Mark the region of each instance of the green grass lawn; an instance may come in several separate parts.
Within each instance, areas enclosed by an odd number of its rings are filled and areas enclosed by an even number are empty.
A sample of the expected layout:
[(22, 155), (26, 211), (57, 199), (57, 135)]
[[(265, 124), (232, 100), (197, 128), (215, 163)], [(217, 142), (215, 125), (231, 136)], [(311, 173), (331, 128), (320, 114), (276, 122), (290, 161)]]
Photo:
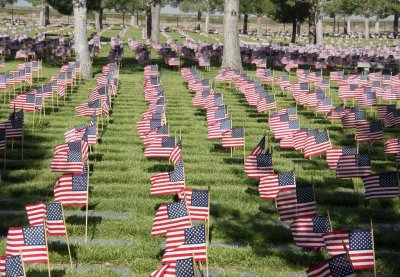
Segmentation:
[[(262, 201), (258, 195), (257, 182), (247, 178), (243, 170), (243, 152), (239, 149), (230, 158), (230, 151), (222, 149), (220, 142), (207, 140), (207, 127), (205, 119), (205, 111), (194, 107), (191, 101), (192, 97), (178, 71), (166, 68), (162, 59), (153, 53), (153, 63), (158, 63), (162, 71), (162, 82), (168, 107), (168, 120), (171, 134), (182, 134), (187, 187), (203, 189), (211, 186), (211, 242), (215, 245), (209, 248), (209, 267), (223, 271), (223, 276), (237, 276), (244, 272), (254, 276), (287, 276), (291, 273), (305, 271), (309, 266), (319, 263), (328, 256), (317, 252), (277, 249), (272, 246), (291, 246), (293, 242), (290, 231), (272, 221), (279, 219), (273, 202)], [(143, 69), (137, 64), (129, 47), (125, 45), (123, 66), (120, 71), (120, 87), (118, 96), (114, 99), (110, 122), (101, 133), (100, 142), (91, 158), (93, 164), (90, 179), (90, 209), (99, 212), (129, 212), (131, 217), (125, 218), (94, 217), (90, 219), (89, 238), (123, 240), (130, 242), (125, 245), (78, 244), (72, 247), (74, 262), (83, 265), (103, 265), (128, 267), (133, 276), (145, 276), (158, 267), (162, 256), (164, 238), (155, 238), (150, 236), (152, 221), (159, 204), (173, 201), (173, 196), (150, 196), (150, 176), (173, 169), (167, 160), (146, 160), (143, 154), (144, 147), (136, 131), (136, 123), (146, 109), (143, 91)], [(334, 172), (329, 171), (324, 158), (320, 159), (305, 160), (300, 152), (279, 149), (279, 144), (273, 140), (270, 132), (267, 128), (267, 115), (258, 113), (254, 107), (248, 107), (242, 94), (231, 87), (220, 85), (217, 90), (222, 92), (235, 126), (243, 126), (246, 131), (246, 155), (256, 145), (264, 134), (270, 137), (275, 172), (284, 172), (295, 168), (298, 185), (315, 183), (319, 215), (330, 211), (334, 229), (360, 227), (372, 218), (375, 223), (398, 223), (400, 218), (399, 200), (367, 202), (363, 195), (351, 192), (353, 188), (362, 189), (360, 180), (336, 180)], [(85, 101), (96, 83), (94, 78), (82, 83), (66, 101), (53, 111), (49, 108), (34, 132), (31, 127), (32, 114), (26, 114), (25, 160), (20, 162), (21, 147), (19, 142), (14, 142), (14, 151), (9, 142), (7, 170), (1, 171), (2, 181), (1, 210), (22, 210), (24, 205), (44, 201), (53, 201), (53, 186), (59, 175), (49, 170), (55, 144), (63, 143), (63, 133), (76, 125), (89, 122), (89, 118), (77, 118), (74, 107)], [(399, 258), (399, 231), (390, 229), (376, 229), (376, 241), (378, 273), (394, 277), (400, 271)], [(355, 145), (353, 131), (342, 133), (339, 123), (327, 123), (321, 115), (315, 116), (313, 112), (299, 107), (299, 116), (302, 127), (328, 128), (333, 145)], [(380, 141), (373, 148), (373, 171), (395, 170), (394, 157), (384, 160), (383, 145)], [(27, 224), (26, 215), (0, 215), (0, 231), (2, 236), (6, 236), (8, 227)], [(84, 234), (84, 217), (67, 216), (68, 234), (72, 238), (82, 238)], [(68, 264), (68, 257), (65, 245), (57, 243), (50, 243), (50, 261), (55, 264)], [(55, 270), (53, 276), (120, 276), (105, 270), (86, 272)], [(94, 62), (94, 73), (99, 74), (102, 66), (108, 62), (109, 46), (103, 45), (100, 56)], [(278, 109), (296, 105), (293, 99), (276, 90)], [(62, 65), (45, 62), (44, 78), (35, 84), (46, 81)], [(29, 268), (28, 275), (45, 277), (45, 269)], [(140, 30), (130, 28), (125, 36), (125, 41), (130, 37), (141, 38)], [(209, 72), (203, 72), (204, 78), (214, 79), (219, 66), (214, 65)], [(103, 41), (118, 34), (120, 30), (114, 29), (102, 33)], [(0, 118), (5, 120), (9, 114), (8, 105), (0, 105)], [(397, 130), (387, 130), (384, 137), (393, 137), (400, 134)], [(17, 62), (8, 61), (5, 71), (16, 67)], [(5, 239), (0, 242), (0, 254), (5, 252)], [(249, 67), (247, 71), (254, 76), (255, 70)], [(367, 151), (366, 145), (361, 145), (361, 151)], [(242, 247), (231, 247), (230, 244), (240, 244)], [(66, 210), (80, 210), (77, 208), (66, 208)], [(185, 65), (190, 66), (190, 62), (185, 61)]]

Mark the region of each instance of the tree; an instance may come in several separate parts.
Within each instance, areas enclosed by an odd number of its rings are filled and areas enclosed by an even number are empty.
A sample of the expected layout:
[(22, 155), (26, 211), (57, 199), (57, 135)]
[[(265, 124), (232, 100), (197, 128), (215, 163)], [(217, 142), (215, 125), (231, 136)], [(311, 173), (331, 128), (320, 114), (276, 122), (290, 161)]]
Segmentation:
[(28, 2), (29, 2), (35, 7), (39, 5), (40, 5), (39, 24), (39, 26), (43, 27), (49, 25), (50, 23), (50, 13), (49, 4), (44, 0), (28, 0)]
[(271, 4), (270, 6), (269, 13), (273, 18), (276, 21), (280, 23), (292, 23), (292, 35), (291, 42), (295, 44), (296, 38), (296, 32), (297, 22), (304, 22), (310, 15), (311, 5), (309, 2), (300, 0), (271, 0)]
[(224, 32), (224, 42), (223, 57), (222, 68), (242, 69), (242, 65), (240, 52), (239, 37), (238, 25), (239, 9), (239, 0), (224, 0), (224, 20), (223, 24)]
[(390, 13), (394, 15), (393, 26), (393, 37), (397, 39), (398, 35), (398, 29), (400, 13), (400, 5), (399, 1), (395, 0), (389, 0), (388, 7), (389, 14)]
[(356, 4), (356, 8), (355, 10), (356, 14), (360, 15), (364, 17), (364, 25), (365, 23), (364, 34), (367, 39), (370, 35), (370, 26), (369, 28), (370, 21), (370, 17), (375, 14), (376, 5), (382, 0), (354, 0)]
[(196, 20), (195, 29), (196, 30), (200, 31), (201, 19), (202, 13), (208, 10), (207, 3), (209, 1), (197, 0), (192, 0), (194, 1), (189, 0), (185, 0), (185, 1), (180, 2), (178, 6), (181, 11), (186, 13), (191, 12), (196, 12), (197, 14)]
[(80, 68), (83, 78), (92, 78), (92, 66), (90, 58), (87, 35), (87, 11), (86, 0), (48, 0), (49, 4), (59, 12), (65, 15), (69, 15), (74, 14), (74, 37), (76, 57), (79, 62), (80, 60)]
[(7, 5), (12, 5), (18, 1), (19, 0), (0, 0), (0, 7), (3, 8)]
[(151, 6), (151, 18), (152, 22), (151, 29), (151, 39), (153, 43), (159, 43), (160, 39), (160, 20), (161, 4), (161, 0), (153, 0)]

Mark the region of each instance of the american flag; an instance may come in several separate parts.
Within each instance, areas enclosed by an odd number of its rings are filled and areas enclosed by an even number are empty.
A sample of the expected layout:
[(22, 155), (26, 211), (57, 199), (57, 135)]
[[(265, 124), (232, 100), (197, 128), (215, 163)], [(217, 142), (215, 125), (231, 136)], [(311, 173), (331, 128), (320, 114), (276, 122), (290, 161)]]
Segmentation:
[(316, 203), (314, 194), (314, 190), (312, 186), (304, 186), (306, 187), (301, 187), (282, 190), (277, 194), (276, 200), (278, 212), (282, 221), (288, 220), (295, 219), (299, 217), (311, 217), (316, 215)]
[(212, 125), (228, 117), (228, 107), (225, 105), (221, 105), (223, 106), (219, 106), (214, 109), (211, 109), (207, 110), (206, 117), (207, 122), (208, 126)]
[(358, 152), (357, 148), (354, 147), (350, 148), (332, 148), (326, 151), (326, 158), (328, 165), (331, 170), (336, 170), (337, 166), (337, 164), (340, 158), (345, 155), (354, 155), (358, 154)]
[(312, 133), (317, 131), (313, 130), (309, 130), (304, 128), (304, 129), (297, 130), (293, 135), (293, 145), (295, 150), (299, 151), (304, 149), (306, 140), (308, 136), (314, 134)]
[(241, 148), (245, 146), (244, 128), (242, 127), (235, 127), (222, 134), (222, 147), (227, 148)]
[(292, 188), (296, 188), (296, 183), (295, 176), (294, 172), (284, 172), (286, 173), (274, 174), (267, 174), (260, 178), (260, 182), (258, 188), (261, 199), (268, 200), (274, 200), (279, 192), (280, 191), (286, 189)]
[(359, 86), (356, 84), (345, 84), (340, 86), (339, 87), (339, 91), (338, 89), (339, 97), (343, 103), (344, 102), (346, 101), (346, 99), (352, 98), (356, 97), (355, 96), (359, 91)]
[(232, 124), (231, 119), (227, 118), (219, 121), (208, 127), (208, 139), (211, 140), (219, 139), (223, 137), (223, 133), (224, 133), (230, 129), (232, 128)]
[(289, 135), (293, 134), (298, 130), (300, 129), (300, 122), (297, 120), (292, 120), (290, 119), (288, 114), (282, 114), (284, 115), (279, 115), (279, 119), (276, 119), (276, 117), (272, 118), (271, 119), (269, 123), (270, 128), (274, 135), (277, 140), (281, 139)]
[(83, 155), (82, 151), (81, 142), (80, 141), (76, 142), (72, 142), (65, 144), (57, 145), (55, 148), (55, 155), (51, 163), (51, 170), (54, 172), (63, 172), (78, 173), (82, 173), (83, 169)]
[(194, 268), (195, 268), (195, 264), (193, 260), (193, 258), (189, 258), (185, 259), (177, 259), (176, 262), (170, 263), (167, 264), (156, 270), (150, 274), (150, 277), (179, 277), (177, 276), (184, 277), (194, 277), (196, 276)]
[(336, 178), (345, 178), (362, 177), (370, 175), (371, 173), (370, 157), (369, 154), (356, 154), (354, 155), (342, 155), (339, 159), (337, 163), (336, 172)]
[(81, 139), (86, 130), (86, 124), (81, 124), (70, 130), (65, 132), (64, 134), (65, 140), (66, 143), (74, 141), (82, 140)]
[(26, 112), (33, 112), (35, 109), (36, 102), (36, 98), (34, 93), (29, 93), (27, 94), (20, 94), (16, 96), (14, 100), (11, 101), (9, 107), (12, 109), (20, 109), (25, 111)]
[(88, 195), (87, 186), (88, 186), (86, 169), (82, 174), (65, 174), (60, 176), (58, 180), (54, 186), (54, 193), (55, 201), (60, 203), (64, 206), (85, 206), (88, 202)]
[(320, 113), (327, 113), (331, 111), (333, 109), (332, 102), (331, 98), (325, 97), (327, 98), (320, 99), (316, 107), (316, 111)]
[(219, 106), (223, 105), (223, 97), (221, 93), (216, 93), (212, 94), (209, 94), (206, 99), (205, 109), (209, 109), (215, 106)]
[(152, 130), (162, 126), (165, 125), (166, 121), (165, 116), (162, 114), (157, 114), (152, 116), (152, 119), (141, 120), (137, 122), (137, 129), (140, 135), (141, 134), (145, 134)]
[(326, 152), (328, 150), (332, 148), (328, 132), (326, 130), (322, 132), (316, 132), (307, 137), (304, 148), (304, 157), (307, 158), (322, 154)]
[(5, 277), (25, 277), (22, 259), (20, 255), (17, 255), (8, 257), (4, 255), (5, 256), (0, 256), (0, 276)]
[(88, 145), (93, 145), (97, 144), (97, 127), (93, 125), (90, 125), (86, 127), (86, 130), (82, 138), (82, 141), (87, 142)]
[(49, 236), (66, 236), (66, 228), (64, 224), (61, 203), (38, 203), (40, 204), (25, 205), (30, 226), (42, 226), (45, 222), (46, 229)]
[(189, 213), (191, 219), (197, 221), (203, 221), (209, 219), (209, 207), (210, 203), (209, 196), (209, 190), (186, 189), (182, 189), (178, 195), (179, 199), (186, 201)]
[(275, 83), (279, 86), (281, 90), (283, 90), (291, 88), (291, 83), (289, 81), (289, 76), (280, 76), (282, 77), (278, 77), (275, 79)]
[(170, 172), (162, 173), (155, 175), (150, 178), (151, 183), (150, 192), (151, 195), (174, 194), (175, 194), (182, 190), (185, 186), (185, 180), (183, 162), (181, 161), (176, 165), (174, 170)]
[(182, 141), (180, 140), (178, 140), (175, 147), (171, 153), (169, 159), (174, 165), (177, 165), (182, 158)]
[(396, 154), (400, 152), (400, 137), (397, 137), (389, 139), (384, 143), (384, 153), (387, 154)]
[(399, 189), (399, 182), (398, 175), (397, 172), (374, 174), (362, 178), (365, 188), (366, 199), (382, 199), (395, 198), (399, 197), (400, 192)]
[(355, 110), (346, 114), (346, 115), (341, 118), (342, 122), (343, 129), (347, 129), (354, 128), (359, 124), (367, 123), (366, 118), (366, 114), (365, 112), (354, 109)]
[(197, 226), (195, 227), (190, 227), (182, 229), (171, 229), (167, 231), (166, 238), (166, 251), (162, 259), (163, 264), (174, 262), (178, 259), (187, 258), (192, 258), (196, 261), (207, 261), (207, 251), (206, 244), (207, 240), (206, 235), (206, 230), (205, 226)]
[(290, 134), (280, 140), (279, 142), (280, 144), (280, 148), (285, 149), (294, 149), (294, 139), (293, 141), (294, 134)]
[(376, 104), (377, 102), (377, 97), (375, 92), (373, 92), (371, 87), (365, 87), (357, 94), (356, 94), (355, 98), (357, 102), (360, 106), (371, 106)]
[(373, 121), (375, 122), (367, 123), (362, 123), (356, 126), (356, 141), (361, 142), (367, 141), (370, 145), (376, 140), (383, 140), (384, 138), (383, 130), (383, 126), (381, 121)]
[(13, 256), (22, 254), (24, 263), (46, 263), (48, 260), (48, 253), (46, 245), (45, 234), (44, 226), (35, 226), (31, 227), (10, 227), (8, 232), (6, 244), (6, 256)]
[(276, 103), (275, 96), (273, 95), (267, 95), (263, 97), (257, 102), (257, 110), (260, 114), (261, 113), (271, 110), (276, 109)]
[(324, 216), (314, 216), (312, 217), (304, 217), (295, 219), (290, 225), (290, 229), (292, 233), (293, 238), (295, 242), (296, 246), (304, 248), (317, 248), (317, 249), (325, 247), (325, 243), (322, 234), (332, 231), (330, 222), (328, 217)]
[(210, 94), (211, 93), (210, 89), (206, 89), (208, 88), (204, 89), (200, 92), (196, 93), (192, 100), (193, 105), (197, 107), (204, 106), (206, 104), (207, 98)]
[(344, 115), (349, 111), (344, 108), (344, 105), (340, 105), (336, 107), (329, 112), (328, 111), (327, 118), (329, 120), (341, 120)]
[(317, 91), (312, 93), (308, 93), (306, 100), (306, 105), (311, 108), (316, 108), (321, 100), (326, 98), (324, 97), (326, 97), (324, 92), (322, 91), (318, 91), (317, 89)]
[(372, 234), (371, 230), (338, 230), (323, 234), (324, 239), (327, 251), (331, 257), (342, 254), (347, 253), (342, 243), (344, 242), (350, 256), (351, 261), (355, 270), (360, 270), (358, 269), (374, 268), (374, 251), (373, 247)]
[[(244, 168), (245, 173), (247, 174), (249, 178), (252, 178), (259, 179), (259, 171), (257, 168), (257, 156), (262, 154), (264, 153), (265, 145), (265, 136), (264, 136), (257, 145), (252, 151), (246, 159), (245, 161)], [(270, 172), (268, 173), (273, 173), (273, 170)]]
[(337, 277), (356, 277), (355, 272), (352, 264), (347, 253), (334, 256), (326, 261), (318, 265), (309, 268), (306, 273), (308, 277), (330, 277), (328, 276)]
[(75, 108), (77, 113), (78, 117), (85, 116), (91, 116), (95, 113), (97, 115), (101, 115), (102, 110), (101, 101), (100, 99), (99, 99), (92, 102), (85, 103), (80, 105)]
[(151, 234), (153, 236), (161, 236), (166, 235), (167, 231), (174, 229), (182, 229), (186, 228), (191, 227), (191, 223), (187, 207), (184, 201), (172, 203), (166, 204), (161, 204), (155, 216), (153, 223)]
[(376, 107), (377, 109), (378, 120), (384, 120), (387, 114), (396, 110), (396, 106), (395, 104), (393, 105), (379, 105)]
[(400, 109), (397, 109), (388, 113), (387, 114), (384, 119), (384, 123), (385, 127), (392, 127), (400, 123)]
[(6, 89), (7, 87), (7, 79), (5, 75), (0, 75), (0, 89)]
[(169, 137), (165, 138), (160, 138), (154, 139), (154, 141), (146, 148), (144, 152), (144, 156), (147, 158), (169, 158), (171, 154), (175, 147), (175, 141), (176, 141), (175, 137)]

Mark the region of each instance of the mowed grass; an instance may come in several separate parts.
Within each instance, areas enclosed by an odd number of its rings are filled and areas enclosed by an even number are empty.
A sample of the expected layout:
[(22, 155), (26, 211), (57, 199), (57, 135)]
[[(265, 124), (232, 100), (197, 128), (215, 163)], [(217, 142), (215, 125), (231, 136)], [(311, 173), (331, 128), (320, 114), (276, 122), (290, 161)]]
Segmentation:
[[(223, 276), (235, 276), (245, 273), (255, 276), (287, 276), (293, 272), (300, 272), (326, 258), (326, 254), (273, 248), (275, 246), (289, 246), (293, 244), (290, 232), (273, 221), (279, 221), (274, 203), (261, 200), (258, 194), (256, 181), (248, 179), (243, 171), (243, 150), (236, 150), (232, 159), (229, 150), (223, 150), (219, 141), (208, 141), (205, 111), (194, 107), (191, 102), (192, 97), (178, 71), (165, 67), (163, 60), (153, 53), (153, 62), (160, 65), (168, 110), (167, 116), (171, 134), (182, 135), (187, 188), (211, 189), (211, 241), (216, 244), (209, 249), (210, 268), (223, 270)], [(125, 245), (78, 244), (72, 247), (74, 262), (83, 265), (103, 265), (128, 267), (134, 276), (145, 276), (158, 267), (162, 256), (164, 238), (150, 237), (152, 221), (159, 204), (173, 201), (173, 196), (154, 197), (149, 194), (150, 176), (173, 169), (167, 160), (148, 160), (143, 157), (143, 146), (136, 131), (136, 123), (147, 108), (143, 93), (143, 70), (136, 62), (130, 49), (125, 44), (124, 61), (120, 73), (120, 87), (118, 96), (114, 100), (110, 118), (101, 134), (100, 141), (91, 157), (92, 165), (90, 180), (90, 209), (99, 212), (130, 212), (130, 218), (107, 218), (99, 216), (90, 219), (89, 238), (123, 240)], [(399, 223), (399, 200), (367, 202), (362, 194), (352, 193), (353, 188), (361, 189), (362, 185), (359, 180), (337, 180), (333, 172), (328, 170), (324, 157), (305, 160), (300, 152), (280, 150), (278, 143), (274, 141), (267, 127), (267, 115), (257, 113), (255, 108), (247, 106), (244, 97), (233, 88), (220, 84), (217, 90), (224, 94), (224, 101), (229, 107), (229, 113), (235, 126), (244, 126), (246, 131), (246, 155), (256, 145), (264, 134), (270, 138), (275, 172), (283, 172), (295, 169), (298, 185), (315, 184), (319, 215), (330, 211), (334, 229), (361, 227), (372, 218), (374, 222)], [(34, 132), (32, 128), (32, 114), (26, 114), (25, 160), (20, 162), (21, 147), (19, 142), (14, 142), (14, 151), (9, 144), (7, 170), (2, 172), (2, 189), (0, 210), (24, 210), (24, 205), (44, 201), (54, 201), (52, 187), (60, 174), (50, 172), (50, 164), (54, 145), (63, 142), (63, 133), (80, 123), (89, 122), (89, 118), (77, 118), (74, 107), (86, 101), (95, 84), (95, 79), (80, 84), (74, 93), (54, 111), (49, 106)], [(396, 262), (399, 258), (398, 231), (390, 229), (376, 229), (376, 241), (378, 272), (387, 276), (395, 276), (400, 269)], [(302, 127), (328, 128), (334, 146), (355, 145), (353, 131), (344, 133), (339, 129), (340, 124), (326, 122), (323, 117), (305, 109), (299, 108), (299, 116)], [(384, 160), (382, 143), (375, 143), (372, 151), (374, 171), (395, 170), (394, 157)], [(81, 239), (84, 235), (84, 217), (67, 216), (67, 224), (70, 237)], [(6, 236), (8, 227), (28, 224), (25, 215), (1, 216), (0, 234)], [(50, 259), (52, 263), (69, 263), (65, 245), (57, 243), (50, 243)], [(107, 271), (79, 272), (54, 270), (54, 276), (119, 276)], [(100, 73), (102, 65), (107, 64), (109, 47), (104, 44), (100, 57), (94, 61), (94, 72)], [(295, 105), (294, 99), (276, 90), (279, 109)], [(118, 34), (120, 30), (115, 29), (103, 32), (102, 41), (108, 41), (110, 37)], [(49, 62), (46, 66), (45, 79), (59, 69), (59, 65), (53, 67)], [(130, 28), (124, 38), (141, 37), (140, 30)], [(218, 69), (216, 64), (209, 72), (203, 72), (204, 78), (214, 79)], [(0, 117), (6, 119), (9, 111), (7, 106), (1, 105)], [(28, 273), (39, 276), (46, 274), (44, 270), (30, 269)], [(399, 134), (395, 130), (385, 135), (390, 138)], [(5, 250), (5, 241), (3, 238), (0, 250), (2, 254)], [(246, 68), (250, 75), (255, 75), (255, 69)], [(362, 151), (368, 151), (366, 145), (361, 145)], [(68, 208), (65, 210), (79, 210), (79, 208)], [(13, 68), (10, 61), (6, 68)], [(191, 66), (191, 62), (185, 61), (185, 65)]]

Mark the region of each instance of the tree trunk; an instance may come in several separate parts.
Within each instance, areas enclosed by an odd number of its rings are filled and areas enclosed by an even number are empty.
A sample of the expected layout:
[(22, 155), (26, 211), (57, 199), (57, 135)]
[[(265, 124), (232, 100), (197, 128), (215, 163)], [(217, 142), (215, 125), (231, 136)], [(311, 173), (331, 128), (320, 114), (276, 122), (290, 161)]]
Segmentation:
[(39, 23), (40, 28), (45, 26), (45, 6), (44, 1), (42, 1), (40, 7)]
[(255, 15), (257, 16), (257, 36), (261, 37), (262, 35), (262, 15), (260, 14)]
[(122, 23), (124, 29), (125, 26), (125, 13), (122, 13)]
[(319, 5), (316, 16), (316, 44), (321, 45), (323, 45), (323, 32), (324, 34), (323, 27), (323, 5)]
[(147, 39), (151, 39), (152, 29), (152, 17), (151, 6), (152, 6), (151, 2), (148, 2), (147, 8), (146, 11), (146, 17), (147, 33)]
[(366, 39), (367, 37), (368, 39), (370, 34), (369, 21), (369, 17), (365, 17), (364, 21), (365, 25), (365, 31), (364, 31)]
[(349, 14), (347, 17), (347, 25), (346, 23), (347, 27), (347, 34), (350, 34), (351, 32), (351, 19)]
[(375, 31), (374, 29), (375, 34), (379, 34), (380, 32), (380, 19), (378, 15), (375, 22)]
[(396, 40), (398, 36), (398, 30), (399, 20), (400, 14), (399, 12), (395, 12), (394, 16), (393, 27), (393, 36)]
[(309, 14), (309, 21), (308, 19), (309, 25), (309, 43), (312, 44), (316, 44), (316, 34), (315, 17), (315, 13), (312, 9)]
[(291, 43), (295, 43), (296, 41), (296, 33), (297, 21), (296, 17), (293, 17), (292, 26), (292, 30)]
[(197, 14), (195, 29), (196, 31), (200, 31), (201, 19), (201, 11), (198, 11)]
[(160, 39), (160, 14), (161, 4), (161, 0), (154, 0), (152, 6), (151, 10), (152, 16), (152, 23), (151, 40), (155, 43), (159, 43)]
[(130, 25), (135, 27), (136, 25), (137, 27), (137, 16), (135, 14), (131, 14), (131, 21)]
[(103, 29), (102, 22), (103, 11), (101, 8), (100, 10), (94, 11), (95, 15), (95, 25), (96, 29)]
[(83, 78), (92, 78), (92, 65), (90, 59), (89, 51), (88, 47), (87, 30), (87, 15), (86, 0), (73, 0), (74, 20), (74, 35), (75, 45), (76, 57), (80, 62), (80, 67)]
[(224, 42), (223, 57), (222, 68), (227, 68), (242, 69), (241, 55), (240, 53), (239, 34), (238, 22), (239, 8), (239, 0), (225, 0), (224, 11), (224, 20), (223, 24), (224, 28)]
[(209, 25), (210, 15), (209, 11), (206, 11), (205, 14), (206, 18), (205, 16), (205, 21), (204, 32), (207, 36), (209, 33)]
[(299, 37), (301, 33), (301, 24), (302, 23), (298, 22), (296, 24), (296, 33)]
[(333, 15), (333, 34), (337, 33), (336, 32), (336, 17), (337, 16)]
[(50, 24), (50, 9), (48, 4), (46, 4), (45, 7), (45, 26), (51, 25)]
[(247, 35), (248, 33), (248, 14), (244, 14), (243, 21), (243, 34)]

